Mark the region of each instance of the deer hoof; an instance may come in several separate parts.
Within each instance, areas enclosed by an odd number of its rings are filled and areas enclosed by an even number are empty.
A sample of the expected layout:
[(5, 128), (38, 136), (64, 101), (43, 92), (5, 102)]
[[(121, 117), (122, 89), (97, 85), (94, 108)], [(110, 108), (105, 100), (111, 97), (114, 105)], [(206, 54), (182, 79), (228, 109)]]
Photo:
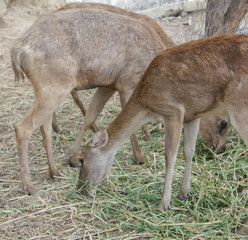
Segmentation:
[(145, 164), (144, 160), (141, 156), (141, 158), (136, 158), (136, 163), (137, 165), (141, 165)]
[(183, 193), (181, 190), (180, 193), (178, 195), (178, 199), (181, 200), (182, 200), (188, 197), (188, 193)]
[(58, 134), (62, 133), (61, 132), (60, 128), (57, 126), (53, 126), (54, 133), (55, 132)]
[(85, 189), (79, 189), (80, 192), (84, 195), (91, 198), (94, 198), (96, 194), (96, 190), (94, 188), (93, 190), (87, 189), (83, 188)]
[(85, 194), (87, 197), (94, 198), (95, 194), (96, 193), (88, 190), (85, 190)]
[(169, 205), (165, 205), (161, 203), (159, 207), (160, 210), (165, 211), (166, 211), (170, 208)]
[(49, 171), (50, 175), (52, 178), (61, 176), (60, 172), (57, 170), (52, 170), (54, 171)]
[(30, 195), (37, 197), (41, 196), (41, 195), (39, 191)]
[(24, 190), (28, 192), (28, 195), (37, 197), (40, 196), (40, 192), (35, 189), (37, 188), (33, 187), (24, 186)]

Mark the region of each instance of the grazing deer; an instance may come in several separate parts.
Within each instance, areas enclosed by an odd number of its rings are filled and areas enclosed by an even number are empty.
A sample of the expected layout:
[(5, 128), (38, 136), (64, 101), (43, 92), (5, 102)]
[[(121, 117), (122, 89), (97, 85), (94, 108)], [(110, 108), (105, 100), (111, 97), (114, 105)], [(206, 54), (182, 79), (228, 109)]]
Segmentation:
[[(49, 166), (49, 171), (52, 176), (59, 174), (53, 159), (51, 144), (51, 129), (53, 113), (66, 96), (75, 90), (83, 90), (93, 88), (98, 88), (89, 106), (90, 111), (86, 113), (84, 124), (79, 135), (83, 136), (87, 128), (93, 123), (107, 101), (115, 91), (119, 92), (122, 106), (124, 106), (133, 92), (140, 78), (155, 55), (166, 48), (158, 29), (153, 28), (137, 18), (100, 9), (84, 8), (73, 8), (55, 12), (41, 17), (28, 29), (11, 50), (12, 64), (16, 81), (23, 78), (25, 74), (33, 85), (35, 93), (35, 102), (24, 118), (17, 123), (15, 128), (21, 172), (22, 184), (29, 194), (37, 196), (38, 192), (31, 182), (30, 172), (28, 162), (28, 144), (30, 136), (37, 128), (41, 128)], [(81, 143), (80, 139), (76, 145)], [(139, 158), (143, 160), (140, 153)]]
[(248, 60), (248, 36), (240, 35), (225, 35), (212, 37), (191, 42), (163, 51), (154, 58), (145, 72), (128, 102), (107, 130), (99, 130), (92, 139), (83, 149), (81, 155), (81, 166), (78, 187), (82, 187), (87, 179), (89, 186), (87, 190), (89, 195), (96, 193), (97, 186), (103, 181), (112, 165), (116, 153), (123, 140), (129, 136), (138, 127), (158, 117), (163, 119), (165, 131), (166, 169), (165, 181), (160, 208), (165, 211), (170, 205), (173, 174), (181, 133), (184, 125), (184, 145), (185, 169), (183, 183), (179, 196), (181, 200), (189, 194), (191, 165), (199, 126), (199, 117), (211, 115), (220, 116), (230, 116), (231, 121), (248, 146)]

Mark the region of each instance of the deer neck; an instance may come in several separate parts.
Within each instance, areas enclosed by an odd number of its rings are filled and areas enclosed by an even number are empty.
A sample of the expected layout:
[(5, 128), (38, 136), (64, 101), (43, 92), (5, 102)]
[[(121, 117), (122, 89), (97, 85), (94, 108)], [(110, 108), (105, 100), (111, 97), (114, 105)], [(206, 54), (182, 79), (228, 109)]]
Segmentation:
[(146, 123), (151, 120), (150, 119), (148, 114), (146, 110), (140, 104), (129, 102), (123, 109), (117, 117), (107, 129), (108, 135), (108, 142), (104, 150), (115, 155), (118, 149), (124, 140), (128, 138), (131, 134), (135, 132), (136, 129), (145, 123)]

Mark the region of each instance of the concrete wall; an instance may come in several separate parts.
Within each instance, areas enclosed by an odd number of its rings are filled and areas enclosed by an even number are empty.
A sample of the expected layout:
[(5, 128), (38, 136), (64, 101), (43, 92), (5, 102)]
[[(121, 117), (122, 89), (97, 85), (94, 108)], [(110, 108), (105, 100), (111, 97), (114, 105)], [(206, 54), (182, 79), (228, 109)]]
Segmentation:
[[(166, 5), (182, 3), (182, 4), (185, 3), (195, 0), (81, 0), (82, 3), (83, 2), (100, 2), (102, 3), (114, 5), (119, 7), (131, 10), (143, 10), (151, 8), (157, 8)], [(73, 2), (76, 0), (66, 0), (69, 2)]]

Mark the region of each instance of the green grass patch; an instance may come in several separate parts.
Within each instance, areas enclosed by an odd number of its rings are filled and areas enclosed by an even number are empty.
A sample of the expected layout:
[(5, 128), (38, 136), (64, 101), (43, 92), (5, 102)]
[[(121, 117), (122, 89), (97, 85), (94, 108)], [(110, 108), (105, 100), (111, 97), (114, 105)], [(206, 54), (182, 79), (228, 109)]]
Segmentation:
[(190, 196), (181, 202), (177, 197), (183, 180), (184, 160), (182, 152), (182, 142), (179, 150), (173, 182), (171, 208), (167, 211), (163, 212), (158, 209), (164, 183), (165, 168), (164, 153), (164, 141), (163, 130), (157, 125), (151, 125), (153, 139), (149, 142), (143, 140), (142, 133), (138, 131), (139, 140), (145, 159), (145, 165), (134, 165), (132, 150), (128, 140), (123, 144), (116, 155), (116, 160), (107, 178), (99, 187), (95, 199), (90, 199), (78, 193), (76, 188), (77, 176), (67, 173), (68, 180), (72, 185), (67, 196), (74, 201), (86, 201), (90, 206), (77, 207), (77, 211), (83, 214), (90, 214), (92, 222), (100, 222), (102, 231), (99, 231), (98, 239), (108, 239), (112, 234), (103, 230), (112, 228), (114, 232), (118, 231), (128, 239), (134, 236), (143, 236), (136, 239), (246, 239), (246, 237), (238, 236), (233, 232), (241, 222), (248, 218), (248, 212), (247, 208), (248, 202), (248, 164), (245, 144), (237, 136), (236, 132), (232, 130), (227, 145), (227, 150), (224, 154), (216, 155), (208, 148), (199, 136), (192, 167)]

